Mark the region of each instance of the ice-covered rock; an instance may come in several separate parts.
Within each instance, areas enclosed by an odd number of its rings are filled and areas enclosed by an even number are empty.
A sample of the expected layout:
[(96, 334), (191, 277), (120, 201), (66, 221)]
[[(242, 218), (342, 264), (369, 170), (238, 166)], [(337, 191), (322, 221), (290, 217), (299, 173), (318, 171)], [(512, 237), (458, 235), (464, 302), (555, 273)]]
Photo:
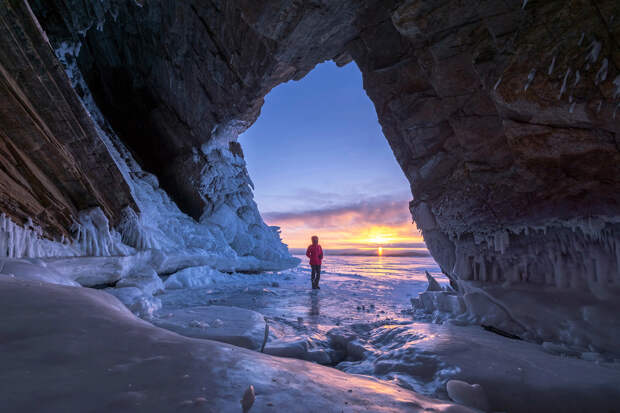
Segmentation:
[(443, 291), (443, 289), (433, 276), (428, 273), (428, 271), (424, 271), (428, 282), (428, 286), (426, 291)]
[(175, 332), (185, 336), (219, 341), (259, 351), (263, 346), (265, 339), (266, 322), (263, 315), (253, 311), (236, 307), (211, 305), (211, 306), (195, 307), (164, 312), (166, 316), (153, 319), (153, 323), (158, 326)]

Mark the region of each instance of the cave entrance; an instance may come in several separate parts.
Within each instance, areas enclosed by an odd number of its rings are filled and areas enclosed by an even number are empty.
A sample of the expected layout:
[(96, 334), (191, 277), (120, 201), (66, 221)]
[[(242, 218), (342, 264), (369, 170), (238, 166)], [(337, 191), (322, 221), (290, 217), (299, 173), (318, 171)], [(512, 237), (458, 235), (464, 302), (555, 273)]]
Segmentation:
[(363, 88), (362, 75), (354, 62), (340, 68), (331, 61), (319, 65), (303, 79), (279, 85), (268, 94), (260, 116), (253, 126), (238, 138), (243, 147), (249, 173), (255, 184), (255, 199), (266, 223), (281, 227), (283, 239), (293, 253), (303, 253), (311, 235), (320, 235), (322, 246), (343, 254), (380, 255), (406, 255), (426, 252), (420, 233), (412, 223), (408, 205), (411, 195), (409, 184), (398, 164), (390, 147), (381, 130), (374, 107)]

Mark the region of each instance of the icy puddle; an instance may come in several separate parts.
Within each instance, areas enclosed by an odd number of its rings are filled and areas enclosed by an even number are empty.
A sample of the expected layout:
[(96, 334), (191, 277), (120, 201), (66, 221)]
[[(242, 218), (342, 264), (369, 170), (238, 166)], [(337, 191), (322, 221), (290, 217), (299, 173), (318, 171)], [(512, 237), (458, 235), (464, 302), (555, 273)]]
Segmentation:
[[(349, 373), (373, 376), (426, 395), (447, 399), (446, 382), (453, 378), (481, 384), (487, 393), (490, 405), (498, 410), (511, 405), (510, 411), (552, 411), (558, 403), (578, 409), (612, 401), (620, 403), (620, 370), (617, 363), (605, 364), (546, 354), (539, 345), (510, 339), (485, 331), (478, 326), (458, 326), (447, 323), (440, 325), (413, 319), (410, 299), (426, 289), (427, 281), (424, 272), (428, 271), (443, 283), (447, 282), (431, 257), (329, 257), (324, 264), (319, 290), (311, 290), (309, 269), (306, 264), (282, 273), (215, 275), (205, 275), (198, 269), (191, 269), (177, 280), (168, 280), (166, 284), (193, 288), (169, 289), (159, 297), (164, 305), (156, 315), (164, 327), (195, 337), (203, 337), (230, 323), (240, 323), (242, 334), (251, 337), (216, 339), (233, 343), (244, 342), (243, 346), (257, 350), (264, 346), (264, 352), (272, 355), (302, 359), (328, 365)], [(269, 327), (265, 343), (263, 320), (247, 322), (255, 315), (236, 314), (222, 306), (231, 306), (254, 311), (263, 315)], [(201, 320), (204, 305), (221, 312)], [(166, 327), (165, 323), (179, 324), (181, 329)]]

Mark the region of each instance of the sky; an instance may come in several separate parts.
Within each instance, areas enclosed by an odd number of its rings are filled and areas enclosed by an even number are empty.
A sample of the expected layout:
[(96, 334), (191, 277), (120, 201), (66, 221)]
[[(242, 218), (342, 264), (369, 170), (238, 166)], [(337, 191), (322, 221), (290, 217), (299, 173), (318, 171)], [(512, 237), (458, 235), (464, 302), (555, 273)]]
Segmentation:
[(381, 130), (374, 107), (363, 89), (361, 72), (353, 62), (340, 69), (332, 61), (319, 65), (303, 79), (279, 85), (267, 95), (260, 115), (255, 124), (240, 137), (248, 169), (255, 186), (255, 200), (267, 224), (281, 226), (283, 240), (292, 248), (306, 248), (311, 235), (319, 235), (322, 246), (327, 249), (376, 248), (383, 246), (418, 248), (423, 245), (420, 234), (412, 223), (408, 203), (411, 199), (409, 184), (396, 161), (391, 149)]

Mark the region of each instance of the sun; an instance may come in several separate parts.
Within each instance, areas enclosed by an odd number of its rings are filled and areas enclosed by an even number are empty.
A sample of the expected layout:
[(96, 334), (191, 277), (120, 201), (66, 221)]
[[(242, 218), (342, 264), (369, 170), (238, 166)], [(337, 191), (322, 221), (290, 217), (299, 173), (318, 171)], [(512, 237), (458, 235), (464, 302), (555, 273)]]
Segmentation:
[(379, 256), (383, 255), (383, 247), (378, 247), (378, 250), (377, 251)]

